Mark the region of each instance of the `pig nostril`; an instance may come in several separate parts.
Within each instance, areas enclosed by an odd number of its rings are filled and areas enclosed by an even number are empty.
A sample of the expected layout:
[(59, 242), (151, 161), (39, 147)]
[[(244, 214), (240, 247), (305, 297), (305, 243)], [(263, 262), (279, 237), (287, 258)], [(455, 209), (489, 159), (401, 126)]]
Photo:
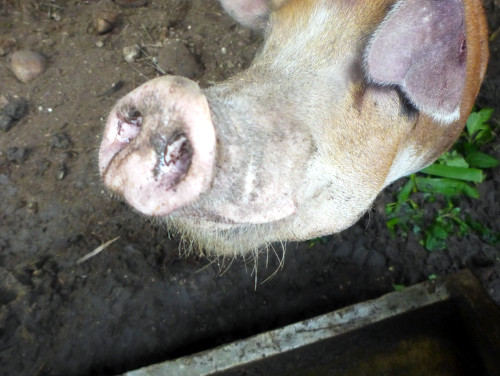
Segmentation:
[(171, 137), (167, 138), (165, 136), (156, 134), (151, 136), (150, 141), (151, 148), (154, 150), (157, 157), (156, 163), (152, 171), (155, 178), (162, 181), (162, 185), (165, 189), (169, 189), (180, 181), (187, 174), (192, 162), (193, 152), (193, 148), (187, 135), (182, 132), (175, 132)]
[(153, 171), (156, 178), (161, 178), (165, 189), (169, 189), (177, 184), (187, 174), (191, 164), (193, 153), (193, 149), (187, 136), (183, 132), (175, 135), (166, 142), (158, 152), (159, 154), (159, 159)]
[(127, 114), (126, 122), (135, 126), (140, 127), (142, 123), (142, 116), (141, 112), (136, 109), (132, 109), (134, 110), (129, 111), (128, 116)]
[(121, 113), (117, 115), (118, 119), (117, 126), (118, 126), (117, 137), (120, 142), (129, 142), (139, 134), (142, 123), (142, 116), (141, 112), (136, 109), (131, 109), (124, 117)]
[(165, 165), (169, 167), (172, 165), (174, 165), (181, 170), (187, 171), (188, 168), (191, 161), (192, 153), (192, 148), (190, 142), (184, 134), (179, 134), (174, 136), (170, 142), (166, 146), (164, 154), (164, 159)]

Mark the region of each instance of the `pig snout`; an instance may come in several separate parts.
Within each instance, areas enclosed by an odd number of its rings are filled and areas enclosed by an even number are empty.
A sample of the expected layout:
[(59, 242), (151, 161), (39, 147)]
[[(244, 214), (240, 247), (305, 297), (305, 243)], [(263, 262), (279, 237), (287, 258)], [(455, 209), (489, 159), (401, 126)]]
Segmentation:
[(162, 77), (151, 81), (133, 91), (119, 101), (109, 115), (99, 154), (99, 169), (104, 182), (109, 189), (124, 197), (129, 204), (139, 211), (147, 215), (161, 216), (166, 215), (197, 199), (200, 194), (207, 189), (212, 179), (215, 150), (215, 135), (207, 102), (194, 82), (178, 77)]

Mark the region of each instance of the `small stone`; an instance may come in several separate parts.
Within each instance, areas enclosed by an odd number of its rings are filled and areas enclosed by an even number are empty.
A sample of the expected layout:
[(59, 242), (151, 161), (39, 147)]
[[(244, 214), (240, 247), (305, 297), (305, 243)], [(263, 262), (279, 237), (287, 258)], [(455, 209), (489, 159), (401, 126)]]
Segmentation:
[(61, 162), (58, 167), (56, 171), (56, 178), (59, 180), (63, 180), (65, 177), (67, 173), (67, 168), (65, 163), (63, 162)]
[(141, 56), (141, 49), (139, 45), (135, 44), (136, 45), (124, 47), (123, 50), (123, 54), (125, 61), (129, 63), (133, 63), (136, 60)]
[(164, 26), (162, 27), (160, 27), (158, 33), (158, 40), (162, 42), (168, 39), (169, 34), (169, 30), (168, 27)]
[(43, 176), (46, 171), (47, 171), (51, 164), (49, 160), (46, 159), (36, 160), (36, 172), (38, 176)]
[(37, 202), (32, 199), (27, 202), (26, 209), (28, 213), (32, 214), (36, 214), (38, 211), (38, 206)]
[(27, 101), (23, 98), (15, 96), (1, 96), (0, 99), (0, 130), (7, 131), (13, 126), (15, 121), (23, 117), (27, 112)]
[(4, 114), (1, 114), (0, 117), (0, 130), (2, 130), (5, 132), (7, 132), (12, 126), (14, 122), (14, 120), (10, 117)]
[(60, 21), (62, 18), (61, 14), (59, 12), (55, 12), (53, 13), (52, 13), (50, 18), (51, 18), (56, 21)]
[(97, 34), (103, 34), (107, 33), (113, 29), (116, 23), (118, 17), (116, 13), (111, 11), (102, 11), (94, 15), (94, 28)]
[(27, 102), (24, 98), (13, 96), (8, 98), (9, 102), (5, 106), (1, 112), (14, 120), (18, 120), (24, 116), (27, 112)]
[(187, 13), (192, 3), (188, 0), (170, 0), (169, 3), (166, 22), (164, 23), (169, 27), (176, 27), (180, 23), (184, 21)]
[(0, 56), (4, 56), (8, 54), (11, 51), (15, 44), (15, 40), (11, 38), (7, 38), (9, 39), (4, 39), (0, 40)]
[(157, 63), (159, 67), (160, 73), (164, 74), (167, 73), (186, 77), (191, 79), (202, 74), (202, 69), (195, 57), (185, 45), (181, 41), (169, 39), (165, 43), (165, 47), (160, 52), (157, 58)]
[(98, 97), (107, 96), (108, 96), (120, 90), (124, 85), (125, 84), (124, 81), (120, 80), (115, 82), (108, 88), (108, 89), (101, 93), (97, 95)]
[(37, 77), (45, 70), (46, 66), (46, 59), (40, 54), (36, 52), (29, 50), (21, 50), (13, 53), (11, 59), (11, 69), (14, 74), (21, 82), (26, 83), (32, 80)]
[(68, 137), (63, 133), (57, 133), (53, 135), (51, 142), (51, 146), (55, 148), (62, 149), (67, 149), (70, 145), (70, 141)]
[(7, 159), (11, 162), (16, 162), (14, 163), (20, 164), (25, 161), (28, 153), (27, 149), (25, 148), (13, 146), (14, 147), (9, 147), (6, 152)]

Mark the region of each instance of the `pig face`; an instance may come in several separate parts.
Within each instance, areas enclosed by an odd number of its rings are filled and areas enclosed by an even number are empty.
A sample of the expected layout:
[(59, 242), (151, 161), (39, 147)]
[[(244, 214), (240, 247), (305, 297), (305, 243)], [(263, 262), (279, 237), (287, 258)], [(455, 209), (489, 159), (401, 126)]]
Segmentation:
[(196, 83), (180, 77), (166, 76), (149, 81), (120, 100), (109, 115), (99, 154), (100, 173), (106, 186), (121, 196), (134, 208), (145, 215), (164, 218), (168, 226), (197, 247), (215, 255), (234, 255), (256, 250), (276, 241), (302, 240), (338, 232), (353, 224), (368, 209), (380, 190), (400, 177), (414, 172), (429, 164), (451, 145), (462, 130), (484, 75), (488, 53), (484, 15), (478, 0), (405, 0), (399, 1), (325, 0), (221, 1), (226, 10), (248, 26), (264, 29), (265, 41), (261, 51), (249, 69), (226, 82), (201, 90)]

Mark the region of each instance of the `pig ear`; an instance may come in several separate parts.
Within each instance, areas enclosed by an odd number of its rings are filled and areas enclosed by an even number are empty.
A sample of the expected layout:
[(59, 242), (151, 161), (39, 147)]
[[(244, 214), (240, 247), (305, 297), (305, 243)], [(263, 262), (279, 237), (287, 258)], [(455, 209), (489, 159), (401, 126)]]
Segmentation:
[(376, 31), (371, 40), (365, 56), (365, 65), (368, 78), (378, 84), (398, 85), (413, 105), (420, 111), (443, 123), (452, 123), (460, 117), (460, 102), (465, 83), (466, 65), (466, 43), (463, 5), (461, 0), (405, 0), (397, 3)]
[(265, 27), (269, 14), (269, 0), (220, 0), (221, 4), (230, 16), (243, 25), (255, 29), (261, 29)]

